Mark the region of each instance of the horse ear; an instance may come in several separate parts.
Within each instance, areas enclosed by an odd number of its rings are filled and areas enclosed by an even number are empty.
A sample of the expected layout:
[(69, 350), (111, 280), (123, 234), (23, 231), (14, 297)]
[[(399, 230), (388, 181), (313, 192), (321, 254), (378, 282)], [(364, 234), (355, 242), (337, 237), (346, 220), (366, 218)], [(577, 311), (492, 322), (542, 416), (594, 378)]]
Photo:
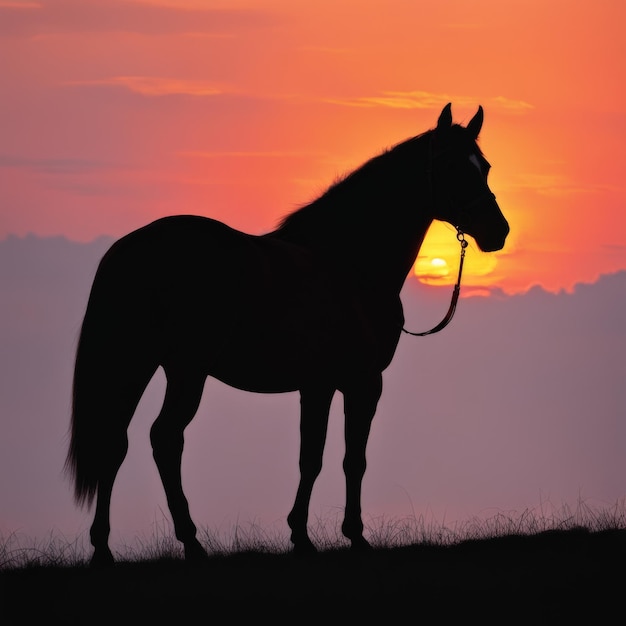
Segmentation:
[(475, 141), (477, 139), (483, 124), (484, 116), (483, 109), (480, 105), (477, 112), (467, 125), (467, 129)]
[(444, 131), (450, 128), (452, 124), (451, 103), (448, 103), (443, 109), (438, 119), (437, 128), (438, 131)]

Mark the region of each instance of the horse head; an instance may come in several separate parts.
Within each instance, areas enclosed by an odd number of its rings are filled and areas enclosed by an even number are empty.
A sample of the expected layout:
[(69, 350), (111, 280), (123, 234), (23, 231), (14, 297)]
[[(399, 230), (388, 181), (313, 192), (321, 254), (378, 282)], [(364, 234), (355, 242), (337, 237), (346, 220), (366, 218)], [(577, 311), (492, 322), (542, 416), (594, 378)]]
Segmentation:
[(478, 111), (465, 127), (452, 123), (451, 103), (443, 108), (438, 121), (437, 126), (431, 134), (430, 159), (431, 192), (435, 219), (448, 222), (464, 233), (472, 235), (481, 250), (488, 252), (502, 249), (509, 230), (509, 226), (500, 209), (488, 185), (489, 162), (485, 158), (477, 144), (477, 139), (483, 124), (483, 108), (479, 106)]

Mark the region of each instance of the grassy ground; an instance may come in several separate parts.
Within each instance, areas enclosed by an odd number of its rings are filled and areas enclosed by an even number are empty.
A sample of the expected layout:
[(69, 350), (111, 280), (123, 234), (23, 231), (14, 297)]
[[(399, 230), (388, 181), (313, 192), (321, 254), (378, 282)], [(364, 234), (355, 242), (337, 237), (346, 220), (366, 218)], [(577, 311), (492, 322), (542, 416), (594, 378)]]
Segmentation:
[(181, 559), (177, 544), (169, 535), (161, 533), (152, 544), (137, 543), (109, 570), (91, 570), (81, 545), (56, 539), (44, 547), (17, 548), (10, 538), (0, 542), (0, 622), (6, 625), (46, 623), (79, 624), (243, 623), (341, 623), (350, 618), (368, 624), (473, 622), (507, 624), (563, 624), (575, 619), (575, 623), (612, 624), (621, 622), (626, 594), (626, 521), (623, 508), (595, 515), (588, 511), (560, 519), (547, 519), (528, 513), (516, 517), (499, 515), (487, 520), (469, 522), (453, 530), (423, 526), (419, 520), (379, 521), (370, 528), (369, 537), (376, 548), (365, 554), (356, 554), (342, 546), (320, 525), (314, 534), (321, 551), (312, 558), (294, 558), (283, 538), (269, 537), (256, 527), (237, 532), (228, 546), (206, 533), (203, 539), (212, 556), (204, 566), (190, 566)]

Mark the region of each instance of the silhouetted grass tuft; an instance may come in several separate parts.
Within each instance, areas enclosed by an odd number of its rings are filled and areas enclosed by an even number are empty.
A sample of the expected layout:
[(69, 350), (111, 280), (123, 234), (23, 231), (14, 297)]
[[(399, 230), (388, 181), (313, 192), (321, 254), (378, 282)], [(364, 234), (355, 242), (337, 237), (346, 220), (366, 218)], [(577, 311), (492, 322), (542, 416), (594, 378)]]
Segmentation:
[(613, 623), (623, 609), (623, 590), (626, 586), (626, 504), (623, 500), (610, 507), (596, 511), (581, 501), (573, 511), (565, 506), (556, 511), (545, 503), (536, 510), (504, 512), (447, 526), (417, 515), (391, 519), (380, 517), (369, 520), (365, 531), (374, 549), (366, 552), (351, 552), (340, 532), (341, 515), (311, 521), (310, 535), (321, 552), (311, 557), (294, 556), (287, 536), (256, 523), (236, 524), (225, 532), (202, 530), (199, 537), (211, 556), (203, 565), (186, 564), (166, 518), (154, 524), (150, 538), (140, 537), (118, 549), (114, 567), (95, 569), (85, 566), (92, 551), (84, 536), (73, 541), (53, 532), (45, 540), (33, 542), (16, 533), (0, 539), (0, 623), (127, 624), (192, 623), (217, 620), (232, 623), (412, 623), (416, 621), (449, 624), (473, 622), (507, 624)]
[[(566, 504), (557, 509), (548, 503), (542, 503), (538, 508), (506, 512), (499, 511), (488, 517), (477, 517), (447, 525), (426, 517), (414, 515), (396, 518), (378, 517), (369, 519), (364, 533), (374, 549), (385, 549), (412, 546), (451, 546), (470, 541), (495, 539), (510, 536), (531, 536), (551, 531), (567, 531), (582, 529), (592, 533), (615, 530), (626, 530), (626, 499), (617, 500), (612, 506), (593, 508), (581, 499), (574, 510)], [(47, 538), (33, 540), (16, 532), (5, 537), (0, 534), (0, 570), (34, 567), (75, 567), (88, 563), (92, 549), (86, 534), (70, 539), (59, 533), (51, 532)], [(267, 529), (257, 522), (236, 523), (227, 531), (204, 528), (199, 530), (199, 539), (210, 555), (223, 557), (239, 553), (286, 554), (292, 550), (289, 537), (274, 529)], [(182, 545), (175, 539), (170, 521), (165, 516), (153, 522), (151, 536), (142, 535), (114, 550), (117, 561), (134, 562), (183, 559)], [(342, 513), (338, 512), (327, 519), (316, 518), (308, 525), (311, 539), (321, 552), (339, 550), (349, 547), (341, 532)]]
[(73, 567), (83, 565), (91, 546), (84, 535), (70, 539), (57, 532), (50, 532), (48, 537), (36, 540), (26, 537), (16, 531), (5, 537), (0, 535), (0, 570), (30, 567)]

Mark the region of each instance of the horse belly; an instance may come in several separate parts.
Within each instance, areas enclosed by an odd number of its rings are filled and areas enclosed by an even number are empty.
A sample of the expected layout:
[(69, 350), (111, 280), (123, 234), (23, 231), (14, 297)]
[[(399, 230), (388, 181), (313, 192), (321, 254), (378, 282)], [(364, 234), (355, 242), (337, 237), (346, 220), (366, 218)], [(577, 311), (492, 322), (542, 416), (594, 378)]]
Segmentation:
[(314, 380), (335, 378), (338, 363), (344, 360), (328, 337), (313, 332), (305, 336), (303, 331), (294, 332), (271, 325), (262, 327), (254, 326), (237, 332), (221, 346), (219, 353), (213, 355), (207, 354), (208, 373), (227, 384), (244, 390), (271, 393), (297, 390)]
[[(173, 298), (177, 305), (162, 323), (170, 337), (166, 358), (183, 366), (187, 365), (199, 367), (207, 374), (229, 385), (243, 390), (269, 393), (293, 391), (313, 382), (323, 380), (339, 386), (346, 379), (384, 369), (390, 360), (397, 342), (397, 329), (391, 324), (388, 329), (393, 336), (385, 339), (347, 296), (321, 287), (304, 275), (300, 284), (285, 284), (277, 280), (252, 284), (242, 279), (238, 289), (187, 290)], [(210, 295), (200, 297), (199, 293)]]

